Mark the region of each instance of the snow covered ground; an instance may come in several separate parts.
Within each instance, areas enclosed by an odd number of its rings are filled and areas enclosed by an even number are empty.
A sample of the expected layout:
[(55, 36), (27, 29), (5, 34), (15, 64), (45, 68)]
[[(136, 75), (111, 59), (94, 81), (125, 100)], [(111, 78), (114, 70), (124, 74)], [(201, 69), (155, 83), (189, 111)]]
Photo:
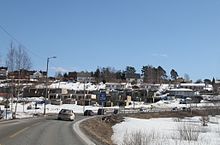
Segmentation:
[[(34, 114), (42, 114), (44, 111), (44, 104), (38, 104), (37, 107), (39, 109), (35, 109), (35, 104), (36, 100), (33, 100), (35, 101), (26, 104), (18, 103), (16, 117), (19, 118), (33, 117)], [(46, 107), (46, 113), (57, 113), (62, 109), (71, 109), (76, 113), (83, 113), (83, 110), (89, 109), (95, 111), (93, 112), (97, 112), (97, 111), (99, 107), (93, 106), (85, 106), (85, 107), (74, 104), (70, 104), (56, 105), (47, 104)], [(12, 109), (14, 112), (15, 108), (15, 103), (13, 104), (14, 105), (10, 104), (10, 108), (8, 110), (12, 110), (10, 109), (11, 107), (14, 109)], [(5, 112), (4, 106), (2, 106), (0, 105), (1, 110), (4, 110)], [(27, 109), (29, 105), (33, 109)], [(40, 99), (37, 100), (40, 101)], [(9, 111), (10, 114), (11, 111)], [(9, 117), (8, 119), (10, 119)]]
[[(149, 104), (144, 104), (144, 102), (131, 102), (133, 103), (129, 106), (126, 106), (125, 109), (131, 109), (131, 112), (133, 108), (139, 110), (139, 108), (143, 108), (147, 111), (163, 111), (168, 110), (169, 112), (172, 108), (176, 107), (180, 109), (183, 107), (190, 107), (195, 106), (199, 107), (206, 106), (214, 106), (214, 104), (212, 103), (189, 104), (179, 104), (179, 100), (177, 99), (173, 100), (162, 100), (158, 102)], [(42, 101), (45, 99), (43, 98), (27, 98), (24, 100), (31, 103), (24, 104), (20, 103), (18, 103), (16, 117), (21, 118), (30, 117), (37, 113), (43, 113), (44, 111), (44, 105), (42, 104), (38, 104), (37, 107), (39, 109), (34, 109), (35, 107), (35, 103), (38, 102)], [(97, 110), (102, 106), (85, 106), (85, 108), (82, 106), (74, 104), (70, 104), (56, 105), (47, 104), (46, 107), (46, 112), (49, 113), (58, 113), (61, 109), (65, 108), (67, 109), (71, 109), (76, 113), (83, 113), (84, 110), (89, 109), (95, 111), (93, 112), (97, 112)], [(107, 110), (110, 110), (119, 109), (118, 105), (113, 107), (106, 107)], [(13, 108), (12, 111), (16, 110), (15, 109), (15, 102), (12, 106), (12, 104), (9, 105), (10, 107), (8, 110), (11, 110), (11, 107)], [(1, 110), (6, 110), (3, 108), (5, 107), (0, 105)], [(32, 106), (32, 109), (28, 109), (27, 110), (28, 106)]]
[[(113, 131), (114, 133), (112, 137), (113, 143), (120, 145), (132, 138), (131, 134), (133, 134), (133, 138), (135, 133), (139, 135), (140, 138), (140, 132), (143, 136), (147, 137), (147, 145), (165, 145), (163, 144), (170, 145), (219, 145), (220, 139), (220, 116), (215, 116), (217, 117), (211, 117), (208, 126), (202, 126), (201, 124), (200, 117), (186, 118), (183, 119), (167, 118), (141, 119), (131, 118), (125, 118), (125, 121), (119, 124), (117, 124), (113, 127)], [(194, 129), (196, 130), (191, 130), (188, 134), (192, 133), (192, 137), (193, 136), (197, 138), (198, 136), (198, 140), (187, 140), (181, 139), (181, 136), (183, 137), (183, 131), (181, 135), (180, 135), (181, 132), (180, 129), (185, 129), (187, 130)]]
[[(125, 136), (129, 136), (132, 133), (142, 132), (146, 136), (151, 139), (151, 145), (161, 145), (165, 144), (174, 145), (208, 145), (206, 144), (213, 145), (218, 145), (220, 141), (220, 115), (215, 117), (210, 117), (210, 121), (207, 126), (203, 127), (201, 124), (200, 117), (187, 118), (183, 119), (170, 118), (166, 118), (148, 119), (149, 120), (130, 118), (125, 118), (125, 121), (119, 124), (116, 124), (113, 128), (114, 133), (112, 137), (113, 143), (121, 145), (125, 139), (126, 140)], [(163, 100), (156, 103), (149, 104), (145, 104), (142, 102), (137, 102), (126, 107), (126, 109), (137, 108), (144, 108), (149, 111), (152, 110), (169, 110), (175, 107), (181, 108), (182, 107), (190, 107), (190, 105), (183, 104), (179, 104), (179, 99), (175, 100)], [(31, 102), (26, 104), (18, 103), (16, 118), (20, 118), (33, 117), (33, 115), (38, 113), (42, 114), (44, 111), (44, 104), (38, 104), (37, 107), (39, 109), (35, 109), (35, 102), (39, 102), (43, 100), (43, 98), (28, 98), (26, 99)], [(99, 106), (85, 106), (85, 107), (74, 104), (70, 104), (56, 105), (46, 104), (46, 113), (58, 113), (62, 108), (71, 109), (76, 113), (83, 113), (83, 110), (89, 109), (95, 112), (101, 107)], [(196, 127), (200, 131), (197, 141), (186, 141), (180, 139), (180, 133), (179, 128), (185, 124), (190, 125)], [(201, 103), (199, 104), (191, 104), (191, 106), (213, 106), (213, 103)], [(106, 109), (112, 110), (115, 108), (120, 108), (117, 106), (113, 107), (107, 107)], [(15, 108), (15, 104), (9, 104), (13, 111)], [(1, 110), (5, 110), (3, 106), (0, 105)], [(27, 110), (28, 106), (32, 106), (32, 109), (28, 109)], [(7, 118), (10, 119), (10, 113)]]

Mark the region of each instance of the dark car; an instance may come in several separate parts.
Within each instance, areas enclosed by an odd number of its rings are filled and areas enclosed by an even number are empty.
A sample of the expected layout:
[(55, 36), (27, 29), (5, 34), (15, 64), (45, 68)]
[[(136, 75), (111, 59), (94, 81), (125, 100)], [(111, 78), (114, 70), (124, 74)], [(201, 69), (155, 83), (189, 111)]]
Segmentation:
[(191, 108), (189, 107), (182, 107), (181, 110), (184, 111), (191, 111)]
[(171, 111), (178, 111), (178, 108), (177, 107), (173, 107)]
[(114, 109), (113, 114), (118, 114), (119, 112), (119, 110), (118, 109)]
[(92, 116), (96, 114), (91, 110), (85, 110), (84, 115), (85, 116)]

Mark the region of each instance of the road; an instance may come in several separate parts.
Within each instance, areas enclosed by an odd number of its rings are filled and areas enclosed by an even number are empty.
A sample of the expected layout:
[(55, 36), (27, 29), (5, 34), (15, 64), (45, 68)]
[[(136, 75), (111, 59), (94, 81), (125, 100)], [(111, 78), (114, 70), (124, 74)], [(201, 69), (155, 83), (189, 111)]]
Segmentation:
[(56, 116), (45, 117), (33, 119), (28, 119), (16, 120), (6, 121), (0, 122), (0, 145), (82, 145), (84, 144), (73, 130), (72, 126), (75, 122), (84, 118), (82, 115), (76, 115), (76, 120), (72, 122), (70, 121), (61, 121), (56, 119)]

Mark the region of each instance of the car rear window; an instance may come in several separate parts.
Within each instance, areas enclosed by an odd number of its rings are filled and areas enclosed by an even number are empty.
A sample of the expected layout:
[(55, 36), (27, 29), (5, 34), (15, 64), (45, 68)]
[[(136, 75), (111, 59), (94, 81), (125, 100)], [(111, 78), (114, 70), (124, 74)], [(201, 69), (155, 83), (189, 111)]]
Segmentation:
[(62, 108), (61, 113), (73, 113), (72, 110), (63, 109)]

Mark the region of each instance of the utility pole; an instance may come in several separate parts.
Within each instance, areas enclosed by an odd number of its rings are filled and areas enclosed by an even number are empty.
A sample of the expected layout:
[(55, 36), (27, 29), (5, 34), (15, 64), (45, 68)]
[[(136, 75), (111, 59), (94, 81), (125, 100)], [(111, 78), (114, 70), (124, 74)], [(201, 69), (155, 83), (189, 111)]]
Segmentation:
[[(17, 97), (15, 98), (17, 98), (15, 106), (15, 110), (13, 118), (16, 118), (17, 108), (19, 96), (20, 90), (20, 84), (21, 74), (21, 70), (19, 65), (19, 69), (18, 72), (19, 70), (18, 75), (18, 80), (17, 93)], [(13, 103), (13, 102), (12, 101), (12, 103)]]
[(52, 56), (54, 57), (48, 57), (47, 59), (46, 72), (46, 95), (44, 99), (44, 110), (43, 114), (46, 115), (46, 100), (48, 97), (48, 72), (49, 60), (53, 58), (56, 58), (56, 56)]
[(85, 111), (85, 94), (86, 96), (85, 89), (85, 79), (84, 82), (84, 92), (83, 105), (83, 114)]

